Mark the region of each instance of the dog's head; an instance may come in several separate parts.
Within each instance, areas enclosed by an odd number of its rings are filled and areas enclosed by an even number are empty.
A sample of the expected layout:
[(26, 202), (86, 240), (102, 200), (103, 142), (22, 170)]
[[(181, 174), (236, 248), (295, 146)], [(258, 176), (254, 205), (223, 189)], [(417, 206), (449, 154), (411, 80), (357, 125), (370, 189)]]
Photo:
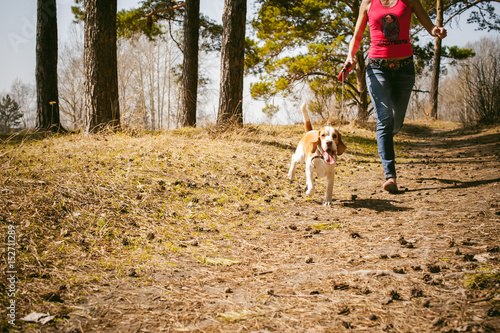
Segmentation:
[(340, 155), (345, 151), (346, 147), (342, 140), (340, 132), (334, 128), (329, 126), (325, 126), (318, 131), (318, 135), (317, 140), (312, 143), (312, 148), (311, 152), (315, 152), (319, 145), (320, 150), (323, 155), (324, 159), (327, 164), (334, 164), (338, 155)]

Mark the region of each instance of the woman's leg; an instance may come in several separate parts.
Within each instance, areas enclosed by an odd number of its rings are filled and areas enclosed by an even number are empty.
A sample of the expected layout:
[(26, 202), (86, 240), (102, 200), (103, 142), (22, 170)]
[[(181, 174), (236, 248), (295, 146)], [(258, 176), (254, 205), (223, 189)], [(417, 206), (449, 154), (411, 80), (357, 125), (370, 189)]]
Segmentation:
[(391, 74), (375, 66), (368, 65), (366, 72), (368, 90), (373, 104), (377, 120), (376, 127), (378, 150), (379, 156), (381, 160), (386, 179), (392, 178), (396, 179), (394, 144), (393, 145), (394, 120), (392, 92)]
[(402, 69), (397, 71), (394, 76), (392, 80), (392, 100), (394, 120), (394, 127), (393, 131), (394, 135), (402, 128), (411, 95), (415, 80), (415, 73), (413, 65), (408, 68)]
[(401, 128), (403, 124), (415, 79), (414, 65), (396, 71), (388, 70), (383, 70), (375, 66), (368, 65), (366, 73), (369, 92), (375, 111), (377, 119), (377, 140), (379, 156), (381, 160), (386, 179), (396, 179), (394, 143), (393, 137)]

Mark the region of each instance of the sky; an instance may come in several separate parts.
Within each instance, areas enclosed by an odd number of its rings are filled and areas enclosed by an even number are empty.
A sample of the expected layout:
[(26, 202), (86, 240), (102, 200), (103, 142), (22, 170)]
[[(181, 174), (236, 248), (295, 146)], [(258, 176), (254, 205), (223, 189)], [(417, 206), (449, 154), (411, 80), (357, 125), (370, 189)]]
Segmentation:
[[(36, 62), (35, 57), (36, 33), (36, 0), (0, 0), (0, 44), (1, 48), (0, 57), (0, 92), (5, 92), (9, 90), (14, 80), (18, 78), (25, 83), (35, 83), (35, 66)], [(74, 0), (57, 0), (58, 32), (59, 43), (61, 44), (67, 37), (70, 26), (74, 18), (70, 8), (74, 5)], [(224, 2), (224, 0), (201, 0), (200, 7), (200, 11), (214, 20), (221, 22)], [(136, 0), (118, 0), (118, 10), (137, 7), (140, 1)]]
[[(36, 34), (36, 0), (0, 0), (0, 93), (7, 93), (15, 80), (19, 79), (24, 83), (35, 83), (35, 56)], [(500, 36), (498, 32), (475, 31), (475, 26), (464, 23), (469, 14), (465, 14), (459, 23), (455, 22), (451, 27), (447, 27), (449, 36), (442, 41), (444, 46), (464, 46), (469, 42), (474, 42), (484, 36)], [(63, 43), (67, 37), (73, 18), (71, 10), (74, 0), (57, 0), (59, 44)], [(201, 0), (200, 11), (212, 19), (220, 23), (222, 19), (224, 0)], [(137, 7), (140, 1), (136, 0), (118, 0), (118, 10)], [(249, 0), (248, 11), (250, 16), (253, 11), (253, 0)], [(500, 14), (500, 4), (495, 4), (496, 9)], [(425, 37), (423, 41), (432, 41), (432, 37)], [(248, 90), (244, 98), (249, 98)], [(246, 84), (246, 89), (250, 86)]]

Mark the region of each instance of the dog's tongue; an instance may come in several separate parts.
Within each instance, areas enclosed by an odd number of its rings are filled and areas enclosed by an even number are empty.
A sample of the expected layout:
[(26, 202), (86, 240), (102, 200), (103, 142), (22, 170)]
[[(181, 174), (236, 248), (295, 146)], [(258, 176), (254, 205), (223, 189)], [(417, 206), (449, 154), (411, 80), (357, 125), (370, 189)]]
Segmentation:
[(324, 160), (327, 164), (331, 165), (335, 163), (335, 158), (333, 152), (329, 150), (323, 152)]

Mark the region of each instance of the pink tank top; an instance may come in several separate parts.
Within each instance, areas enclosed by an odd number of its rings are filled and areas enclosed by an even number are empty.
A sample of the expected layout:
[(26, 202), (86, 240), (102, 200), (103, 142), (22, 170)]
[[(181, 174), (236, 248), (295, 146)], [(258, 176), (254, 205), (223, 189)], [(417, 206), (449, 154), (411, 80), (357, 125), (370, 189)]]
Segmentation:
[(397, 3), (392, 7), (384, 7), (379, 0), (372, 0), (368, 13), (369, 28), (370, 28), (371, 43), (369, 53), (369, 58), (391, 58), (410, 57), (413, 53), (409, 38), (409, 32), (412, 10), (408, 3), (404, 0), (397, 0)]

